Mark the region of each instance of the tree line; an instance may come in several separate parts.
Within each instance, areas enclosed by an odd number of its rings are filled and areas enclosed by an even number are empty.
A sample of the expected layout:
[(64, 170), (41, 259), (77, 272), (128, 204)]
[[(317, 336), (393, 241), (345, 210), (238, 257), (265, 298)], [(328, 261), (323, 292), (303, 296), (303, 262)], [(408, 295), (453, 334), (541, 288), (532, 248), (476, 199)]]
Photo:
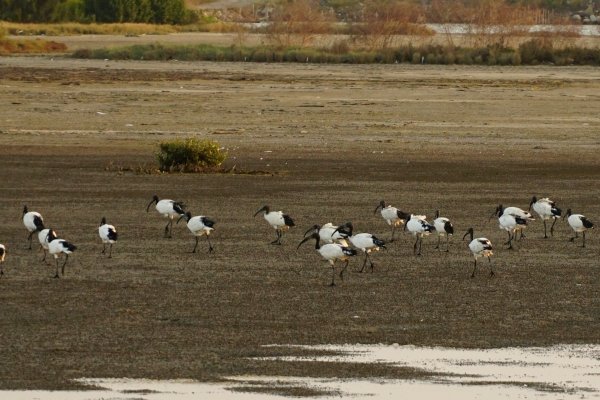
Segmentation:
[(186, 8), (184, 0), (0, 0), (0, 20), (16, 22), (89, 22), (116, 23), (127, 22), (161, 24), (183, 24), (193, 22), (196, 14)]

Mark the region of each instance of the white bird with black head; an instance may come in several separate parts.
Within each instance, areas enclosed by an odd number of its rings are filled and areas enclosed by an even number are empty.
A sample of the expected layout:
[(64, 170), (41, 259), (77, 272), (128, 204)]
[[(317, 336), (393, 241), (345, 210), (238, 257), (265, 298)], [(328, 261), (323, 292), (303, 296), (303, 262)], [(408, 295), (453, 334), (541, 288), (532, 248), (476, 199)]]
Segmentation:
[(352, 234), (352, 231), (345, 231), (344, 227), (342, 226), (335, 230), (343, 235), (345, 238), (349, 240), (352, 245), (363, 252), (365, 256), (362, 267), (358, 272), (363, 272), (368, 261), (370, 265), (371, 271), (373, 273), (375, 265), (369, 254), (374, 251), (379, 251), (380, 248), (386, 249), (384, 241), (369, 233), (362, 233)]
[(408, 214), (395, 207), (386, 204), (384, 200), (381, 200), (379, 204), (375, 209), (374, 214), (380, 209), (381, 216), (390, 227), (391, 229), (391, 238), (389, 242), (393, 242), (395, 240), (394, 235), (397, 227), (405, 223), (409, 216)]
[(281, 211), (271, 211), (269, 206), (265, 205), (254, 214), (254, 217), (260, 213), (263, 212), (264, 219), (267, 221), (276, 232), (276, 238), (271, 244), (277, 245), (281, 245), (281, 239), (284, 232), (288, 230), (295, 225), (294, 221), (289, 215), (285, 214)]
[(0, 244), (0, 277), (4, 275), (3, 269), (3, 265), (5, 260), (6, 253), (6, 249), (4, 245), (2, 244)]
[(417, 215), (409, 214), (404, 227), (404, 230), (407, 230), (413, 234), (416, 238), (413, 248), (414, 254), (418, 256), (422, 255), (421, 250), (423, 237), (428, 235), (436, 230), (435, 226), (427, 222), (425, 215)]
[(532, 208), (539, 215), (543, 222), (544, 226), (544, 238), (548, 238), (547, 233), (547, 229), (546, 220), (552, 219), (553, 221), (550, 230), (551, 236), (553, 236), (554, 226), (558, 218), (561, 216), (562, 210), (556, 206), (555, 202), (554, 202), (548, 198), (541, 198), (538, 200), (536, 196), (533, 196), (530, 203), (529, 210), (530, 212)]
[(335, 265), (338, 260), (344, 262), (344, 264), (339, 274), (340, 277), (343, 281), (343, 274), (347, 267), (349, 262), (349, 258), (357, 254), (356, 250), (350, 248), (337, 243), (329, 243), (321, 245), (320, 242), (320, 237), (318, 233), (314, 232), (309, 236), (305, 237), (299, 244), (297, 250), (302, 244), (311, 239), (316, 239), (315, 248), (324, 259), (328, 261), (332, 269), (332, 280), (329, 286), (335, 286)]
[(102, 254), (106, 254), (106, 245), (109, 244), (109, 253), (108, 258), (112, 258), (112, 248), (113, 244), (117, 242), (118, 236), (116, 229), (114, 226), (106, 223), (106, 218), (102, 217), (100, 225), (98, 230), (100, 238), (103, 244)]
[(25, 205), (23, 209), (23, 223), (29, 233), (28, 237), (29, 245), (29, 249), (32, 250), (32, 237), (34, 233), (39, 232), (45, 228), (44, 225), (43, 219), (40, 213), (33, 211), (29, 211), (27, 206)]
[(172, 230), (173, 220), (179, 217), (185, 213), (185, 207), (184, 203), (168, 199), (164, 199), (160, 200), (158, 196), (154, 194), (153, 198), (147, 207), (147, 212), (149, 212), (149, 208), (154, 202), (156, 205), (156, 209), (158, 213), (165, 217), (169, 219), (169, 221), (165, 227), (164, 237), (168, 238), (172, 238)]
[(75, 245), (62, 239), (55, 239), (49, 242), (48, 249), (49, 253), (54, 256), (56, 264), (56, 273), (54, 278), (59, 278), (59, 265), (58, 260), (60, 253), (65, 254), (65, 259), (62, 265), (61, 269), (61, 273), (64, 277), (65, 264), (66, 265), (69, 255), (74, 252), (77, 248)]
[(571, 243), (578, 237), (578, 233), (582, 232), (583, 240), (582, 247), (585, 247), (585, 243), (586, 231), (589, 229), (593, 229), (594, 225), (588, 218), (581, 214), (573, 214), (571, 209), (569, 208), (566, 213), (563, 219), (566, 217), (569, 224), (575, 233), (574, 237), (570, 238)]
[(525, 229), (528, 219), (512, 213), (507, 210), (509, 209), (503, 209), (501, 205), (496, 211), (496, 213), (498, 216), (499, 228), (503, 230), (507, 231), (508, 237), (508, 241), (504, 243), (509, 245), (508, 249), (514, 249), (513, 245), (513, 241), (516, 237), (516, 233)]
[(324, 243), (338, 243), (344, 246), (349, 246), (345, 239), (352, 234), (353, 226), (351, 222), (345, 222), (347, 223), (338, 226), (328, 223), (321, 225), (315, 224), (305, 232), (304, 237), (305, 237), (311, 232), (319, 234), (320, 240)]
[(449, 252), (449, 237), (453, 235), (454, 231), (454, 227), (448, 218), (444, 217), (440, 217), (439, 209), (435, 213), (435, 218), (433, 222), (434, 227), (438, 237), (438, 242), (435, 248), (441, 250), (440, 241), (441, 243), (441, 237), (444, 236), (446, 237), (446, 252)]
[(492, 267), (491, 258), (490, 258), (493, 254), (493, 249), (492, 244), (490, 240), (484, 237), (474, 238), (474, 232), (473, 228), (469, 228), (466, 233), (463, 237), (463, 241), (470, 234), (470, 242), (467, 244), (474, 257), (474, 268), (471, 277), (474, 278), (477, 265), (477, 259), (481, 257), (487, 257), (489, 262), (490, 270), (490, 277), (494, 275), (494, 272)]
[(187, 220), (187, 226), (190, 231), (195, 237), (195, 245), (193, 249), (192, 253), (195, 253), (198, 245), (199, 237), (205, 236), (208, 244), (208, 253), (212, 253), (214, 249), (210, 241), (209, 236), (214, 229), (215, 222), (209, 218), (205, 216), (194, 216), (193, 218), (191, 212), (188, 211), (180, 217), (177, 223), (182, 219)]
[[(518, 217), (527, 221), (533, 221), (534, 219), (531, 213), (523, 210), (522, 208), (512, 206), (504, 208), (502, 204), (499, 204), (492, 215), (490, 216), (490, 220), (495, 216), (501, 217), (504, 214), (510, 214), (516, 217)], [(526, 237), (522, 231), (527, 227), (526, 223), (517, 226), (515, 232), (520, 232), (520, 236), (519, 240), (520, 240)]]
[(49, 228), (45, 228), (38, 233), (38, 240), (40, 243), (41, 250), (43, 251), (43, 257), (40, 261), (48, 263), (46, 260), (47, 251), (49, 248), (49, 243), (53, 240), (57, 238), (57, 234), (53, 229)]

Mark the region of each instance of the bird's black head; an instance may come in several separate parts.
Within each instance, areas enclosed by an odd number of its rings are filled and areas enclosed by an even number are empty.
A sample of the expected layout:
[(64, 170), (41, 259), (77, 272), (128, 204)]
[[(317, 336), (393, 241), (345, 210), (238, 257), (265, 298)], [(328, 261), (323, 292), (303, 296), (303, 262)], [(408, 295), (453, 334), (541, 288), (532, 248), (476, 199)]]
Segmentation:
[(439, 214), (439, 210), (436, 210), (435, 213), (434, 219), (435, 219), (439, 218), (440, 212)]
[(184, 220), (189, 221), (192, 217), (192, 215), (190, 211), (186, 211), (188, 212), (183, 213), (177, 221), (177, 225), (182, 219), (186, 219)]
[(529, 206), (529, 211), (531, 211), (531, 209), (532, 205), (538, 201), (536, 196), (534, 195), (531, 200)]
[(489, 219), (490, 220), (495, 216), (496, 216), (500, 217), (502, 214), (504, 209), (503, 208), (502, 204), (499, 204), (491, 215)]
[(572, 210), (569, 208), (568, 208), (564, 216), (563, 215), (563, 219), (567, 218), (572, 215)]
[(473, 239), (474, 233), (474, 231), (472, 227), (471, 226), (467, 231), (463, 237), (463, 241), (469, 234), (472, 242)]
[(379, 204), (374, 211), (374, 215), (380, 208), (382, 209), (386, 207), (385, 201), (383, 200), (381, 200)]
[(106, 218), (104, 217), (102, 217), (100, 225), (101, 226), (106, 224)]
[(150, 205), (154, 204), (152, 203), (157, 204), (159, 200), (159, 199), (157, 195), (154, 195), (151, 201), (148, 205), (147, 208), (147, 213), (149, 210)]
[(28, 212), (28, 208), (25, 204), (23, 208), (23, 215), (27, 213)]
[(260, 212), (264, 212), (268, 214), (270, 211), (270, 209), (268, 205), (265, 205), (257, 211), (254, 215), (254, 217), (260, 213)]

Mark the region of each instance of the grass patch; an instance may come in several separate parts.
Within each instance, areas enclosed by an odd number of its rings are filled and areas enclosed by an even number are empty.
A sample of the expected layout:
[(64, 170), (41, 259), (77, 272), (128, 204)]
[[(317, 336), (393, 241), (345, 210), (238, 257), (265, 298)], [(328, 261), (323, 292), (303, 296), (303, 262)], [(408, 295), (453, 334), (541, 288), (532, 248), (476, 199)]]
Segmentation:
[(180, 139), (166, 140), (159, 143), (159, 150), (157, 154), (157, 159), (159, 163), (159, 169), (163, 172), (204, 172), (218, 169), (227, 157), (227, 152), (221, 148), (218, 142), (209, 140), (200, 140), (196, 138)]
[(0, 38), (0, 55), (2, 56), (14, 54), (29, 54), (52, 53), (63, 53), (67, 51), (67, 47), (65, 44), (53, 41), (49, 41), (40, 39), (31, 40), (27, 39), (14, 39)]
[(383, 50), (351, 50), (343, 46), (336, 45), (332, 48), (258, 46), (252, 47), (201, 45), (167, 45), (159, 44), (137, 45), (125, 47), (96, 49), (79, 49), (71, 55), (77, 58), (132, 60), (154, 60), (260, 62), (324, 63), (339, 64), (390, 64), (395, 63), (436, 64), (493, 65), (536, 65), (541, 63), (560, 65), (600, 65), (600, 53), (597, 49), (574, 47), (556, 49), (549, 45), (542, 46), (534, 39), (524, 43), (517, 49), (494, 46), (475, 48), (435, 45), (405, 46)]

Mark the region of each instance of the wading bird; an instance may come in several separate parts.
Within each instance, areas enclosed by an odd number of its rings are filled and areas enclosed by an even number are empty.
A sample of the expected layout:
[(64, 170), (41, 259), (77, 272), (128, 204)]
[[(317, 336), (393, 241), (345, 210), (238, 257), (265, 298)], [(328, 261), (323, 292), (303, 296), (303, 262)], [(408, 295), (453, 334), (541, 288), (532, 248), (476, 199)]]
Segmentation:
[(582, 231), (583, 241), (582, 247), (585, 247), (585, 234), (588, 229), (593, 229), (594, 224), (583, 215), (581, 214), (573, 214), (570, 208), (566, 212), (564, 219), (566, 217), (569, 224), (575, 233), (575, 237), (569, 238), (572, 243), (578, 237), (578, 233)]
[(64, 277), (64, 271), (69, 255), (76, 250), (76, 246), (62, 239), (55, 239), (48, 243), (50, 244), (48, 250), (50, 254), (54, 256), (56, 264), (56, 273), (54, 278), (59, 278), (59, 266), (58, 259), (60, 254), (63, 253), (65, 254), (65, 260), (61, 268), (61, 273)]
[[(413, 252), (417, 255), (421, 255), (421, 251), (423, 236), (427, 236), (436, 229), (434, 225), (429, 224), (426, 220), (426, 215), (414, 215), (410, 214), (407, 219), (403, 230), (407, 230), (413, 234), (416, 238), (413, 248)], [(416, 250), (418, 245), (418, 251)]]
[[(511, 207), (504, 208), (502, 204), (499, 204), (492, 215), (490, 217), (490, 221), (495, 215), (499, 218), (504, 214), (510, 214), (516, 217), (526, 220), (535, 220), (530, 212), (527, 212), (520, 208), (511, 206)], [(526, 224), (522, 224), (517, 227), (516, 231), (520, 232), (520, 236), (519, 240), (520, 240), (526, 237), (522, 231), (526, 228)]]
[(501, 207), (497, 210), (499, 226), (500, 229), (507, 231), (508, 235), (508, 240), (505, 244), (509, 245), (508, 249), (513, 249), (513, 241), (516, 237), (516, 232), (525, 228), (527, 224), (527, 219), (523, 218), (519, 216), (508, 212), (500, 206)]
[(546, 221), (553, 218), (553, 221), (550, 230), (551, 235), (553, 235), (554, 226), (557, 220), (561, 215), (561, 209), (557, 207), (555, 203), (548, 198), (542, 198), (538, 200), (536, 196), (533, 196), (530, 203), (529, 210), (530, 212), (532, 208), (539, 215), (543, 222), (544, 226), (544, 238), (548, 238), (547, 231)]
[(345, 240), (347, 237), (352, 235), (353, 227), (352, 222), (346, 222), (344, 225), (335, 226), (331, 223), (327, 223), (322, 226), (318, 224), (314, 225), (305, 232), (304, 237), (305, 237), (311, 232), (319, 234), (320, 240), (324, 243), (334, 243), (336, 242), (345, 246), (349, 246)]
[(47, 263), (46, 259), (47, 251), (49, 247), (49, 243), (53, 240), (57, 238), (57, 234), (54, 230), (50, 228), (42, 229), (38, 234), (38, 239), (40, 243), (41, 249), (43, 252), (43, 258), (40, 260)]
[(315, 248), (324, 259), (328, 261), (332, 269), (332, 280), (329, 286), (335, 286), (335, 264), (337, 260), (344, 262), (343, 268), (340, 271), (339, 276), (343, 281), (343, 274), (347, 267), (349, 262), (349, 257), (355, 256), (357, 254), (356, 250), (350, 248), (337, 243), (328, 243), (320, 246), (320, 237), (318, 233), (314, 233), (309, 236), (304, 238), (297, 247), (297, 249), (305, 242), (311, 239), (316, 239)]
[(343, 233), (343, 231), (338, 228), (335, 232), (341, 232), (343, 236), (349, 240), (352, 245), (363, 252), (365, 256), (362, 267), (358, 272), (363, 272), (368, 260), (370, 264), (371, 272), (373, 272), (375, 266), (370, 257), (370, 253), (374, 251), (378, 251), (381, 247), (385, 249), (385, 242), (379, 239), (373, 235), (369, 233), (360, 233), (350, 236)]
[(290, 216), (285, 214), (281, 211), (270, 211), (270, 207), (267, 205), (265, 205), (254, 214), (254, 217), (260, 213), (263, 212), (264, 219), (275, 229), (276, 233), (276, 239), (270, 244), (281, 245), (281, 240), (284, 231), (286, 231), (291, 227), (295, 226), (294, 222)]
[(394, 236), (396, 229), (400, 225), (405, 224), (405, 222), (408, 218), (410, 216), (397, 208), (390, 205), (386, 205), (385, 201), (381, 200), (379, 204), (375, 209), (374, 214), (380, 209), (381, 216), (391, 228), (391, 237), (390, 242), (393, 242), (395, 240)]
[(175, 201), (168, 199), (159, 200), (158, 196), (154, 194), (152, 201), (148, 204), (147, 208), (147, 212), (149, 211), (149, 207), (154, 203), (156, 204), (156, 208), (157, 212), (170, 220), (165, 227), (164, 237), (171, 238), (172, 236), (172, 227), (174, 218), (178, 217), (184, 214), (185, 207), (184, 203)]
[(28, 237), (29, 245), (29, 249), (32, 250), (32, 237), (35, 232), (38, 232), (44, 229), (43, 219), (40, 213), (33, 211), (28, 211), (28, 208), (25, 204), (23, 211), (23, 223), (29, 233)]
[(180, 217), (177, 222), (178, 224), (181, 219), (185, 219), (187, 222), (187, 227), (195, 237), (195, 245), (193, 249), (192, 253), (195, 253), (198, 245), (199, 237), (205, 235), (209, 246), (208, 251), (210, 253), (214, 250), (210, 241), (209, 236), (214, 229), (215, 222), (207, 217), (203, 216), (196, 216), (192, 217), (191, 212), (188, 211)]
[(467, 244), (474, 257), (474, 268), (471, 277), (474, 278), (477, 265), (477, 259), (481, 257), (487, 257), (489, 262), (490, 270), (490, 277), (494, 275), (492, 267), (491, 258), (490, 258), (493, 254), (493, 249), (491, 241), (489, 239), (482, 237), (474, 239), (474, 233), (473, 228), (469, 228), (466, 233), (463, 237), (463, 241), (470, 234), (470, 242)]
[(435, 218), (433, 222), (434, 227), (438, 237), (438, 242), (435, 248), (441, 250), (440, 244), (441, 236), (446, 236), (446, 252), (450, 251), (449, 250), (449, 236), (452, 236), (454, 232), (454, 229), (452, 224), (448, 218), (442, 217), (439, 216), (439, 210), (436, 210), (435, 214)]
[(106, 219), (107, 218), (103, 217), (100, 224), (98, 231), (103, 244), (103, 249), (101, 253), (105, 254), (106, 249), (106, 245), (109, 244), (109, 253), (108, 258), (112, 258), (112, 247), (114, 243), (116, 243), (118, 236), (117, 232), (114, 226), (106, 223)]
[(0, 244), (0, 277), (4, 275), (3, 268), (3, 264), (5, 259), (6, 253), (6, 249), (4, 245), (2, 244)]

